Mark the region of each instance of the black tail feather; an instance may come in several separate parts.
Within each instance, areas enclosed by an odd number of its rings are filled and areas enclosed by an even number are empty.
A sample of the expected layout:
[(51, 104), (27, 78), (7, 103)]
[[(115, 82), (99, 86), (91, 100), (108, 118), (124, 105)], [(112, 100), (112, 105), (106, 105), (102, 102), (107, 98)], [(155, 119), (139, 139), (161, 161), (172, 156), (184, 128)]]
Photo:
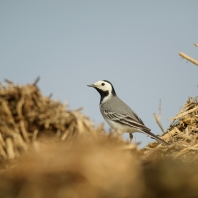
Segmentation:
[(169, 144), (154, 134), (152, 132), (148, 131), (141, 131), (144, 133), (148, 135), (152, 138), (153, 138), (161, 143), (166, 145), (167, 147)]

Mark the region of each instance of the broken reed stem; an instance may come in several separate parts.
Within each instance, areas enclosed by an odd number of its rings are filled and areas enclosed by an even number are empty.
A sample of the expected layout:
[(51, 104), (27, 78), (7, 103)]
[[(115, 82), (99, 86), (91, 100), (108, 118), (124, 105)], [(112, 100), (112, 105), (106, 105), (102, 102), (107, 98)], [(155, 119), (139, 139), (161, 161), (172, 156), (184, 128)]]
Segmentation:
[(196, 107), (192, 109), (179, 114), (174, 117), (170, 118), (167, 119), (169, 120), (173, 120), (178, 119), (185, 116), (186, 115), (193, 112), (198, 109), (198, 107)]
[(154, 116), (158, 125), (164, 134), (165, 132), (162, 126), (161, 121), (161, 99), (159, 102), (159, 106), (158, 110), (159, 112), (157, 117), (156, 113), (154, 113)]
[(198, 61), (185, 54), (182, 52), (180, 52), (179, 55), (183, 58), (189, 61), (198, 66)]
[(4, 147), (6, 147), (6, 144), (0, 132), (0, 144)]
[(40, 79), (39, 75), (33, 83), (34, 86), (36, 86)]
[(20, 123), (21, 131), (24, 138), (27, 143), (31, 142), (30, 141), (26, 130), (25, 127), (23, 120), (21, 120)]
[(15, 157), (14, 148), (13, 147), (13, 143), (11, 138), (6, 138), (6, 149), (8, 157), (8, 159), (14, 159)]
[(4, 156), (5, 160), (7, 157), (6, 153), (2, 145), (0, 143), (0, 156), (1, 154), (3, 158)]
[(154, 115), (156, 121), (158, 125), (162, 131), (164, 134), (165, 132), (160, 121), (160, 120), (156, 114), (155, 112)]

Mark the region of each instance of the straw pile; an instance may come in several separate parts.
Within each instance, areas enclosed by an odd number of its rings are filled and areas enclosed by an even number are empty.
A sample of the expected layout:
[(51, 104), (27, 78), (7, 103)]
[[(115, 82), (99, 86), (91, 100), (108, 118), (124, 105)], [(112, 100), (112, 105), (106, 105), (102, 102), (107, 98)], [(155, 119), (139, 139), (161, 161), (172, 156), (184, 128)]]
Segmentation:
[(198, 148), (198, 97), (189, 97), (189, 98), (180, 111), (175, 117), (168, 119), (173, 121), (170, 126), (161, 138), (171, 144), (170, 145), (169, 147), (163, 147), (163, 146), (156, 143), (150, 144), (142, 150), (145, 157), (172, 157), (178, 160), (192, 162), (198, 159), (198, 152), (197, 154)]
[[(60, 198), (78, 198), (76, 197), (89, 198), (128, 197), (128, 195), (133, 195), (132, 197), (137, 198), (142, 194), (141, 190), (144, 183), (140, 184), (142, 176), (140, 170), (139, 161), (136, 159), (135, 150), (132, 155), (131, 150), (124, 148), (124, 143), (115, 138), (109, 136), (99, 135), (96, 137), (92, 136), (88, 136), (85, 138), (80, 138), (80, 136), (66, 142), (51, 142), (40, 148), (39, 152), (31, 151), (21, 157), (17, 163), (4, 170), (0, 175), (0, 197), (15, 197), (24, 198), (28, 197), (33, 198), (37, 197)], [(136, 189), (135, 193), (132, 189)]]
[(188, 165), (169, 160), (161, 160), (151, 161), (141, 159), (141, 155), (134, 149), (125, 148), (125, 144), (117, 139), (100, 135), (95, 138), (92, 135), (85, 138), (76, 137), (74, 141), (60, 142), (53, 142), (40, 149), (36, 152), (34, 151), (28, 152), (19, 158), (16, 164), (0, 173), (0, 198), (10, 197), (11, 198), (33, 198), (37, 197), (42, 198), (66, 198), (120, 198), (124, 197), (129, 198), (173, 198), (177, 197), (182, 198), (198, 198), (198, 168), (197, 163)]
[(173, 198), (177, 197), (184, 198), (198, 198), (198, 182), (197, 125), (198, 97), (190, 98), (179, 113), (174, 117), (171, 125), (161, 138), (170, 143), (170, 146), (164, 146), (158, 143), (153, 143), (140, 150), (136, 147), (138, 146), (125, 141), (113, 133), (109, 134), (105, 133), (102, 125), (95, 129), (89, 119), (78, 111), (68, 111), (62, 103), (52, 100), (48, 97), (43, 96), (36, 85), (38, 80), (34, 83), (26, 86), (15, 85), (9, 81), (6, 85), (1, 84), (0, 89), (0, 157), (1, 161), (0, 166), (0, 198), (10, 197), (11, 198), (33, 198), (37, 197), (44, 198), (63, 198), (67, 197), (72, 198), (121, 198), (119, 197), (134, 198)]
[[(33, 84), (29, 84), (25, 86), (15, 85), (11, 82), (7, 80), (7, 84), (0, 84), (0, 153), (0, 162), (3, 159), (13, 159), (19, 156), (24, 151), (28, 149), (29, 145), (33, 142), (35, 142), (38, 137), (47, 136), (55, 136), (63, 140), (67, 140), (78, 135), (86, 135), (90, 133), (94, 133), (98, 132), (94, 128), (90, 120), (85, 116), (80, 113), (79, 110), (73, 111), (67, 111), (66, 106), (60, 102), (52, 100), (48, 97), (43, 96), (36, 85), (39, 79), (37, 79)], [(99, 130), (103, 130), (100, 127)]]

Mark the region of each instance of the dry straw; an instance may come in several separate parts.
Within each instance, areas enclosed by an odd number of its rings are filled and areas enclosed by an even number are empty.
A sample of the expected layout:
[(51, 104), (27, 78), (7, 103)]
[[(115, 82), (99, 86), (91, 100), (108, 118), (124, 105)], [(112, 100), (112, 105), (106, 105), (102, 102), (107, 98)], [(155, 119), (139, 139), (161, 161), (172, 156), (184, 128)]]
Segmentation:
[[(73, 198), (77, 197), (94, 198), (116, 198), (123, 197), (144, 198), (167, 197), (172, 198), (179, 197), (181, 198), (198, 197), (198, 170), (197, 166), (198, 158), (198, 97), (190, 98), (175, 117), (171, 118), (172, 122), (168, 130), (163, 134), (161, 138), (168, 142), (170, 146), (164, 146), (156, 142), (150, 144), (141, 150), (135, 145), (125, 141), (114, 133), (107, 134), (101, 124), (96, 130), (93, 126), (91, 121), (78, 110), (74, 111), (67, 110), (66, 105), (42, 95), (37, 86), (38, 78), (34, 83), (24, 86), (16, 85), (9, 81), (5, 84), (0, 85), (0, 188), (0, 197), (11, 197), (27, 198), (39, 197), (60, 198), (69, 197)], [(159, 107), (159, 116), (156, 115), (158, 125), (161, 125), (160, 121), (161, 109)], [(187, 163), (180, 163), (183, 161)]]
[(142, 150), (143, 152), (146, 157), (150, 156), (159, 157), (172, 157), (179, 160), (185, 161), (192, 162), (198, 159), (197, 150), (198, 152), (198, 97), (189, 97), (188, 101), (184, 104), (182, 108), (176, 116), (169, 119), (170, 120), (172, 120), (172, 122), (167, 130), (161, 137), (161, 138), (166, 141), (171, 145), (167, 147), (166, 147), (156, 144), (157, 143), (150, 144)]
[[(36, 147), (37, 139), (43, 140), (47, 137), (52, 137), (64, 141), (70, 140), (79, 135), (83, 137), (90, 135), (90, 134), (96, 137), (99, 134), (107, 135), (104, 130), (102, 125), (95, 129), (91, 121), (78, 110), (70, 111), (66, 109), (66, 105), (58, 101), (53, 100), (48, 97), (43, 96), (37, 86), (38, 80), (40, 79), (36, 79), (35, 83), (24, 86), (14, 84), (10, 81), (6, 80), (7, 84), (0, 84), (0, 112), (1, 110), (0, 119), (0, 159), (14, 159), (20, 156), (23, 152), (28, 150), (32, 145)], [(171, 145), (169, 146), (164, 146), (156, 142), (150, 144), (141, 150), (144, 157), (171, 157), (184, 161), (188, 160), (193, 161), (198, 158), (196, 154), (198, 149), (198, 143), (197, 139), (198, 135), (198, 97), (190, 98), (189, 99), (178, 114), (174, 117), (169, 119), (173, 121), (168, 129), (161, 137)], [(129, 149), (137, 147), (126, 142), (125, 142), (122, 148), (126, 148)], [(160, 116), (156, 117), (159, 118), (157, 123), (160, 125)], [(159, 114), (161, 111), (160, 106), (159, 108)]]
[(86, 116), (80, 113), (80, 109), (72, 111), (66, 110), (66, 105), (58, 101), (52, 100), (48, 97), (43, 96), (37, 86), (38, 78), (33, 84), (29, 84), (25, 86), (17, 85), (13, 84), (10, 80), (6, 80), (7, 84), (0, 84), (0, 154), (0, 159), (13, 159), (20, 155), (24, 151), (28, 149), (29, 145), (36, 141), (38, 137), (39, 138), (45, 136), (49, 137), (50, 136), (56, 137), (62, 140), (67, 140), (78, 135), (78, 134), (82, 136), (90, 134), (90, 133), (94, 135), (98, 130), (103, 131), (103, 127), (101, 125), (98, 129), (94, 129), (92, 123)]

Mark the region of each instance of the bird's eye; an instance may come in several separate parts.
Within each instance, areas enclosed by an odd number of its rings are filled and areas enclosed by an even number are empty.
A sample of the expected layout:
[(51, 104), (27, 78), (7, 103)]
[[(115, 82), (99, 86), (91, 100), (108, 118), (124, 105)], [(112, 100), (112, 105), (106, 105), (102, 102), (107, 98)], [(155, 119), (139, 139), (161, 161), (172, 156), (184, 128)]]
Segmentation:
[(103, 86), (106, 84), (104, 83), (100, 84)]

